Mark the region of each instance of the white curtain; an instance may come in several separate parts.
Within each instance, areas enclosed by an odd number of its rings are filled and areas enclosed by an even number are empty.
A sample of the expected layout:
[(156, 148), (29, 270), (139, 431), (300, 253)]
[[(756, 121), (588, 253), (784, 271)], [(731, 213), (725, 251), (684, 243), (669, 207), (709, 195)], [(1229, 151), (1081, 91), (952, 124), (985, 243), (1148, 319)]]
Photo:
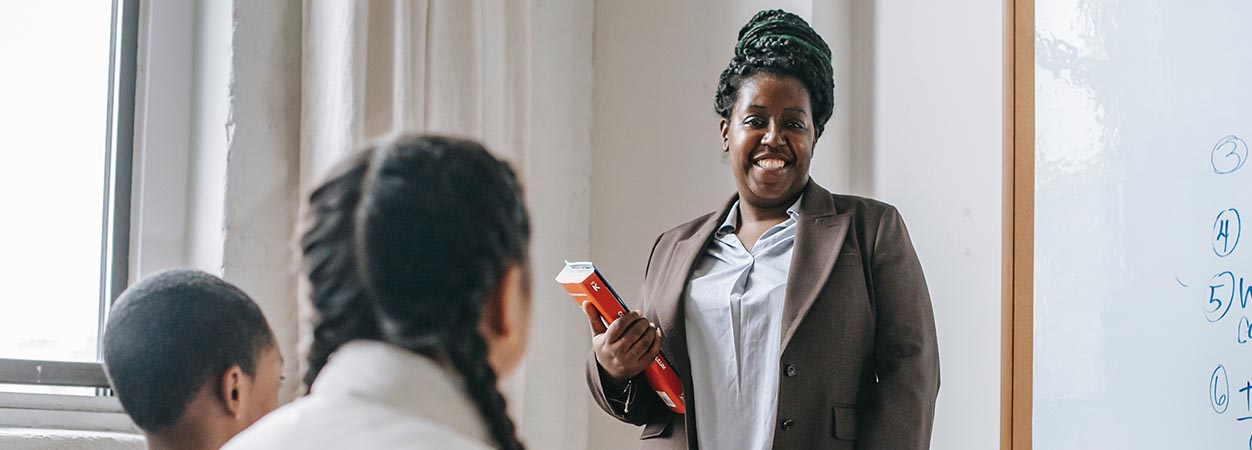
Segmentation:
[[(546, 0), (304, 0), (299, 191), (305, 194), (343, 154), (373, 137), (396, 131), (449, 134), (474, 138), (513, 163), (525, 182), (535, 231), (531, 246), (535, 267), (532, 338), (526, 364), (504, 384), (523, 437), (532, 449), (586, 449), (589, 399), (582, 378), (582, 363), (588, 347), (585, 320), (552, 279), (561, 259), (587, 256), (590, 118), (590, 32), (585, 33), (587, 53), (575, 63), (586, 70), (585, 86), (566, 92), (587, 94), (572, 101), (586, 103), (580, 114), (557, 102), (538, 112), (531, 100), (532, 91), (547, 92), (556, 78), (546, 75), (535, 84), (531, 75), (560, 68), (552, 63), (535, 69), (532, 18), (571, 17), (536, 12), (537, 7), (554, 4)], [(300, 289), (301, 349), (308, 348), (313, 313)], [(581, 131), (538, 121), (557, 117), (556, 110), (583, 122)], [(591, 2), (565, 1), (586, 4), (577, 20), (591, 21)], [(555, 174), (575, 174), (567, 183), (552, 183)], [(552, 31), (539, 35), (552, 40)], [(543, 147), (533, 152), (536, 141)]]
[(302, 135), (302, 184), (307, 187), (343, 153), (371, 138), (395, 131), (450, 134), (476, 138), (502, 156), (520, 162), (528, 142), (529, 70), (529, 1), (523, 0), (375, 0), (369, 1), (305, 0)]

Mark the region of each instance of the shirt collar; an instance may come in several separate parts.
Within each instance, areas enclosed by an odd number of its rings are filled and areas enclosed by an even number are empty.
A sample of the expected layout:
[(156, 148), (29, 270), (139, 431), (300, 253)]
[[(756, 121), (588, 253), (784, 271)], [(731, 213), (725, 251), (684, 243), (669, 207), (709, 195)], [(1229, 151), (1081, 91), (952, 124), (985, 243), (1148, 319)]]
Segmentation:
[[(737, 230), (739, 223), (739, 208), (740, 200), (736, 200), (732, 205), (726, 217), (718, 229), (717, 234), (721, 236), (726, 234), (733, 233)], [(790, 220), (798, 220), (800, 206), (804, 196), (803, 192), (787, 210)]]

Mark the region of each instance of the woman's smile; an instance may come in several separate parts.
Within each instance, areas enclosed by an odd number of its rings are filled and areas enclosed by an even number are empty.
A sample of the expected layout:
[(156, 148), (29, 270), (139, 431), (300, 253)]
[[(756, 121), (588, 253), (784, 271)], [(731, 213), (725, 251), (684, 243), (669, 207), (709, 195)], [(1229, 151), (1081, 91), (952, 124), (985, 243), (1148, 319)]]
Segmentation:
[(779, 157), (771, 156), (757, 158), (750, 168), (751, 175), (757, 183), (764, 184), (776, 184), (783, 183), (791, 178), (793, 165), (787, 161)]
[(773, 157), (764, 157), (756, 160), (754, 166), (760, 169), (767, 171), (780, 170), (787, 166), (787, 162), (781, 158)]

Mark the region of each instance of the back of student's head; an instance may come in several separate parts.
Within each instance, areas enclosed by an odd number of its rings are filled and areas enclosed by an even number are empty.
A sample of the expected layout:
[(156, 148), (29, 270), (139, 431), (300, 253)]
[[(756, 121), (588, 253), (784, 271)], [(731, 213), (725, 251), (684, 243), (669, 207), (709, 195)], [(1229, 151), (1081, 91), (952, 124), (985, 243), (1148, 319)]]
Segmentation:
[(464, 378), (466, 388), (500, 449), (522, 448), (497, 387), (497, 373), (488, 362), (488, 344), (479, 327), (491, 300), (506, 277), (525, 270), (530, 229), (528, 217), (514, 171), (475, 142), (444, 137), (402, 136), (383, 141), (349, 157), (310, 196), (310, 212), (302, 240), (305, 271), (312, 288), (312, 301), (319, 315), (309, 356), (310, 368), (305, 380), (310, 386), (334, 350), (351, 340), (361, 339), (382, 341), (446, 362)]
[(183, 417), (194, 397), (207, 385), (220, 391), (222, 375), (236, 367), (249, 377), (255, 376), (262, 353), (275, 345), (274, 337), (260, 309), (243, 291), (215, 276), (199, 271), (178, 269), (166, 271), (146, 278), (127, 289), (111, 308), (103, 339), (103, 358), (107, 375), (122, 406), (138, 427), (150, 433), (160, 433), (175, 425)]

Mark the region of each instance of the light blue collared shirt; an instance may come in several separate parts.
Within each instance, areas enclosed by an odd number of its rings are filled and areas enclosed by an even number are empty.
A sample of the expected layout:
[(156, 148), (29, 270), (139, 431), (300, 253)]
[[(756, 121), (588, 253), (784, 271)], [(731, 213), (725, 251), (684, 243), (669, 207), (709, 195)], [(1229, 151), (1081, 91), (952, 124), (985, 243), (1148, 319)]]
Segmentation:
[(735, 233), (739, 224), (739, 202), (735, 203), (697, 262), (688, 286), (685, 307), (686, 335), (690, 359), (693, 394), (698, 406), (695, 415), (699, 443), (702, 448), (760, 450), (771, 449), (774, 434), (780, 366), (782, 325), (781, 320), (799, 213), (800, 198), (787, 211), (789, 218), (766, 231), (748, 252)]

